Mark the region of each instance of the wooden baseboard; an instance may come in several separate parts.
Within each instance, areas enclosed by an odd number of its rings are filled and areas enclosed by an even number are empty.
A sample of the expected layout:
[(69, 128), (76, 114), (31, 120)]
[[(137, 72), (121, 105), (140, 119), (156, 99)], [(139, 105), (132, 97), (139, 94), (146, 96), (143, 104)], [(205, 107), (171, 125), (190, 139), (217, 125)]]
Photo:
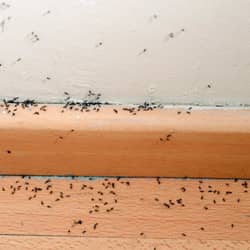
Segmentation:
[[(240, 110), (193, 110), (190, 114), (183, 110), (174, 108), (168, 109), (159, 109), (151, 111), (140, 111), (135, 115), (116, 107), (116, 113), (111, 106), (103, 108), (98, 112), (65, 111), (61, 114), (61, 106), (49, 105), (46, 112), (42, 111), (37, 107), (30, 110), (20, 110), (13, 116), (1, 111), (0, 116), (0, 174), (13, 175), (72, 175), (135, 176), (201, 177), (222, 178), (250, 178), (250, 109)], [(181, 114), (176, 113), (181, 110)]]

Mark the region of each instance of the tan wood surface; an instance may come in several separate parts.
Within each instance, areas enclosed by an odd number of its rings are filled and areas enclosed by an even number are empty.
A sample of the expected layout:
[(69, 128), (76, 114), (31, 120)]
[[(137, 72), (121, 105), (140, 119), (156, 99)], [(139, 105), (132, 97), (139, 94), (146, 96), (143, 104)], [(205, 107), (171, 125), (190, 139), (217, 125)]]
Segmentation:
[[(183, 108), (159, 109), (151, 111), (140, 111), (135, 115), (116, 107), (117, 113), (113, 112), (114, 107), (106, 107), (97, 112), (93, 111), (89, 112), (69, 111), (61, 112), (61, 106), (49, 105), (46, 112), (40, 110), (40, 106), (16, 111), (15, 117), (3, 110), (0, 114), (0, 174), (64, 175), (81, 175), (130, 176), (209, 177), (233, 177), (250, 178), (250, 109), (234, 110), (210, 110), (202, 109), (189, 111)], [(39, 115), (33, 114), (39, 111)]]
[(83, 178), (78, 179), (50, 178), (50, 182), (46, 183), (47, 178), (36, 178), (2, 177), (0, 184), (0, 235), (33, 236), (81, 237), (151, 239), (214, 240), (245, 241), (250, 240), (250, 192), (248, 182), (241, 180), (203, 180), (201, 184), (199, 180), (162, 179), (122, 178), (118, 180), (113, 178), (105, 179), (90, 180)]
[(97, 238), (75, 237), (51, 237), (13, 236), (0, 236), (0, 249), (16, 250), (17, 249), (34, 250), (32, 249), (41, 250), (47, 249), (56, 250), (68, 249), (79, 250), (94, 250), (98, 249), (105, 250), (176, 250), (215, 250), (227, 249), (234, 250), (250, 250), (250, 241), (241, 241), (219, 240), (194, 240), (172, 239), (135, 239), (113, 238)]

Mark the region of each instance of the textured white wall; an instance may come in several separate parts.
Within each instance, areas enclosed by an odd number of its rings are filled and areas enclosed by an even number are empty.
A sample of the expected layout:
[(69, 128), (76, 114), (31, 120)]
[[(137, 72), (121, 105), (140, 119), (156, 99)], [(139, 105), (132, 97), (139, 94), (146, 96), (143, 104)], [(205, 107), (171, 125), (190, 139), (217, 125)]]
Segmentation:
[[(250, 104), (250, 0), (212, 0), (206, 1), (194, 0), (10, 0), (0, 3), (0, 97), (20, 96), (25, 97), (33, 97), (42, 101), (62, 101), (63, 92), (67, 91), (77, 98), (83, 97), (87, 90), (91, 89), (102, 93), (105, 100), (120, 103), (137, 103), (145, 100), (179, 104), (192, 103), (197, 103), (205, 105), (224, 104), (236, 105), (243, 104)], [(211, 88), (206, 87), (210, 84)]]

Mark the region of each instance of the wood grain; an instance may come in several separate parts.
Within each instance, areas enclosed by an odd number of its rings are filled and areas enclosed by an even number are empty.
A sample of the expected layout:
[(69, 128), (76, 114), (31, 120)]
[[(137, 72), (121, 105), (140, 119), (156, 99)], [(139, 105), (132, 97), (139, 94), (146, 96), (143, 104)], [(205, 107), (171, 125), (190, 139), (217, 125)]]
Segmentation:
[(36, 178), (2, 177), (0, 189), (0, 235), (79, 237), (155, 239), (212, 240), (228, 240), (233, 241), (244, 240), (250, 240), (250, 196), (248, 182), (243, 180), (213, 180), (175, 179), (135, 178), (107, 179), (101, 178), (90, 180), (86, 178), (78, 178), (73, 180), (69, 178), (51, 178), (49, 183), (45, 183), (46, 178)]
[(223, 249), (242, 250), (250, 250), (250, 241), (241, 241), (219, 240), (194, 240), (172, 239), (124, 239), (106, 238), (60, 237), (49, 237), (15, 236), (0, 236), (0, 248), (2, 249), (17, 250), (15, 249), (23, 250), (21, 249), (30, 250), (36, 249), (38, 250), (51, 249), (55, 250), (68, 249), (79, 250), (77, 249), (90, 250), (96, 249), (109, 250), (130, 250), (134, 249), (139, 250), (168, 250), (172, 249), (185, 250), (192, 250), (196, 249), (209, 250)]
[[(0, 112), (0, 174), (59, 175), (70, 175), (141, 176), (196, 177), (213, 177), (217, 178), (226, 177), (231, 178), (235, 177), (250, 178), (250, 110), (193, 110), (190, 115), (184, 109), (161, 109), (150, 111), (140, 111), (135, 115), (116, 107), (118, 113), (113, 112), (113, 107), (106, 107), (97, 112), (92, 112), (67, 111), (61, 114), (61, 107), (52, 104), (45, 112), (40, 111), (38, 107), (27, 110), (17, 110), (15, 116)], [(39, 111), (39, 115), (34, 115), (35, 111)], [(181, 110), (181, 115), (176, 113)]]

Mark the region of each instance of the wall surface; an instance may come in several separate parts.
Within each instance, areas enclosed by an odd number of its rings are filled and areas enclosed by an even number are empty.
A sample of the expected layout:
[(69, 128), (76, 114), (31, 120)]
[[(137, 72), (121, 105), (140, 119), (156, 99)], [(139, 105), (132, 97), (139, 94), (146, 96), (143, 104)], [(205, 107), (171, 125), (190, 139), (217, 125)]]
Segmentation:
[(145, 101), (158, 101), (163, 103), (212, 105), (219, 104), (237, 105), (250, 103), (250, 0), (212, 0), (208, 1), (190, 0), (74, 0), (7, 0), (0, 3), (0, 98), (18, 96), (25, 98), (35, 98), (41, 101), (58, 102), (63, 101), (63, 92), (66, 91), (76, 98), (83, 98), (89, 89), (102, 93), (103, 99), (115, 103), (139, 103)]

